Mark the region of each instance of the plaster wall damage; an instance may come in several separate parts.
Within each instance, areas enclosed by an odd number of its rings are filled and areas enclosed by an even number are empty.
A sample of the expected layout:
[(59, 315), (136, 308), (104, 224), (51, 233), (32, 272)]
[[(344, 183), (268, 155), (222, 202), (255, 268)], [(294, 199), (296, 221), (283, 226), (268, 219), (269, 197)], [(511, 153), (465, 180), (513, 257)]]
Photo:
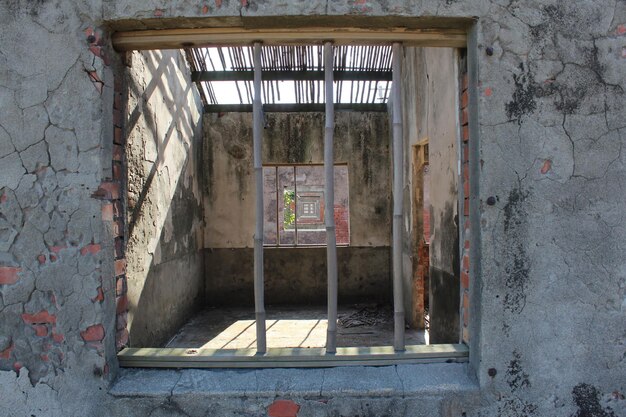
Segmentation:
[[(46, 0), (0, 2), (0, 347), (0, 414), (8, 416), (128, 415), (147, 416), (267, 415), (330, 416), (342, 415), (481, 416), (626, 416), (626, 263), (624, 256), (626, 197), (623, 146), (626, 136), (626, 3), (620, 0), (429, 1), (365, 0), (288, 2), (271, 0), (155, 1)], [(170, 265), (180, 279), (180, 263), (203, 269), (197, 251), (208, 247), (198, 236), (203, 176), (197, 160), (184, 161), (173, 150), (193, 149), (196, 129), (201, 123), (191, 92), (178, 96), (180, 106), (149, 101), (170, 94), (167, 89), (149, 94), (149, 71), (157, 53), (125, 54), (112, 49), (111, 34), (120, 30), (213, 27), (300, 29), (305, 26), (387, 28), (468, 28), (467, 129), (460, 129), (468, 138), (468, 208), (469, 240), (465, 339), (470, 351), (469, 364), (453, 363), (296, 370), (121, 370), (117, 363), (118, 313), (125, 313), (130, 298), (116, 287), (126, 273), (125, 257), (115, 246), (116, 239), (125, 236), (131, 224), (115, 206), (140, 202), (137, 194), (123, 188), (118, 149), (126, 138), (130, 176), (150, 172), (161, 154), (166, 160), (152, 178), (159, 192), (142, 207), (171, 233), (150, 235), (152, 249), (132, 268), (164, 283)], [(171, 80), (184, 70), (177, 53), (168, 53)], [(139, 89), (123, 103), (125, 72)], [(170, 126), (177, 126), (165, 153), (156, 152)], [(163, 198), (172, 198), (174, 212), (156, 210)], [(185, 109), (186, 115), (172, 124), (170, 111)], [(183, 236), (165, 224), (180, 225), (189, 239), (183, 246)], [(146, 141), (127, 128), (135, 120)], [(131, 112), (139, 102), (144, 111), (136, 120)]]

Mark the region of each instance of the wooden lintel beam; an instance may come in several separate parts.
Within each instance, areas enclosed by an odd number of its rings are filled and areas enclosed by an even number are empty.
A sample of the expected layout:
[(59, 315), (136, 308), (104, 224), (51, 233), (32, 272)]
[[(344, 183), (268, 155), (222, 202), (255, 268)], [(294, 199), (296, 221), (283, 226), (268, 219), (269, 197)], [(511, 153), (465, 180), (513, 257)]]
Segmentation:
[[(306, 71), (272, 70), (262, 71), (262, 79), (266, 81), (311, 81), (324, 80), (324, 72), (315, 70)], [(191, 81), (253, 81), (253, 71), (195, 71), (191, 73)], [(392, 71), (342, 71), (333, 71), (335, 81), (392, 81)]]
[[(263, 113), (278, 112), (325, 112), (325, 107), (324, 103), (296, 103), (292, 104), (263, 104)], [(335, 111), (382, 112), (387, 112), (387, 104), (383, 103), (334, 103)], [(252, 104), (218, 104), (214, 105), (204, 105), (204, 113), (250, 112), (252, 112), (253, 108)]]
[(395, 42), (402, 42), (405, 46), (440, 47), (466, 47), (466, 29), (418, 29), (392, 28), (381, 30), (377, 29), (345, 28), (336, 29), (332, 28), (270, 29), (217, 28), (203, 28), (199, 29), (173, 29), (117, 32), (112, 35), (113, 47), (119, 51), (168, 49), (215, 46), (237, 46), (250, 45), (256, 41), (261, 41), (265, 44), (276, 45), (322, 44), (326, 40), (338, 45), (344, 44), (374, 45), (389, 44)]

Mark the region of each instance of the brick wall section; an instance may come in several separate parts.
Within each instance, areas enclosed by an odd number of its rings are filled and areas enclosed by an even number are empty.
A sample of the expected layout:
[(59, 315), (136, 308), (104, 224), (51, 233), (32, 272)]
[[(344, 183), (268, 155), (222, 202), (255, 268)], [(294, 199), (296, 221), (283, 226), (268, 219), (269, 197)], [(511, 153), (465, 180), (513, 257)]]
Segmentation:
[(466, 71), (461, 78), (461, 106), (460, 111), (462, 143), (462, 178), (463, 194), (464, 198), (461, 218), (462, 220), (461, 224), (464, 229), (462, 235), (464, 239), (461, 255), (461, 312), (462, 340), (467, 344), (470, 338), (468, 325), (470, 320), (469, 313), (470, 296), (469, 287), (470, 283), (469, 266), (469, 250), (470, 246), (469, 237), (470, 230), (469, 213), (469, 152), (469, 145), (468, 106), (469, 99), (468, 86), (468, 75)]
[[(124, 213), (122, 196), (124, 172), (123, 166), (124, 152), (122, 89), (121, 77), (117, 77), (114, 82), (112, 157), (112, 178), (102, 183), (95, 196), (100, 198), (104, 201), (102, 207), (102, 219), (111, 224), (114, 237), (114, 265), (116, 308), (116, 346), (119, 351), (128, 344), (128, 332), (126, 327), (128, 310), (128, 300), (126, 294), (126, 275)], [(93, 326), (80, 334), (84, 340), (92, 343), (98, 339), (104, 338), (104, 329)], [(99, 292), (95, 299), (101, 301), (104, 297), (103, 292)]]
[(334, 208), (334, 216), (336, 231), (336, 238), (337, 244), (349, 244), (350, 240), (349, 229), (349, 215), (348, 210), (345, 206), (335, 205)]

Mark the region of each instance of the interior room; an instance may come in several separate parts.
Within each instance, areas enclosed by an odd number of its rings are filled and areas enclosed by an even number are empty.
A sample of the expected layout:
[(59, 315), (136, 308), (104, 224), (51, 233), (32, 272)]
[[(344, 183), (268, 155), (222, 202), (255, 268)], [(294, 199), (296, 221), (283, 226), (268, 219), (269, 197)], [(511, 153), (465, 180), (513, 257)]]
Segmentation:
[[(332, 46), (333, 141), (332, 166), (324, 164), (328, 117), (324, 63), (324, 44), (291, 46), (260, 46), (260, 169), (255, 158), (255, 83), (254, 46), (223, 46), (127, 53), (125, 78), (127, 119), (123, 166), (126, 177), (126, 289), (129, 301), (127, 323), (130, 347), (249, 349), (257, 347), (258, 300), (255, 290), (255, 275), (261, 274), (267, 348), (323, 348), (327, 345), (329, 304), (328, 234), (334, 232), (336, 248), (337, 300), (336, 347), (392, 346), (400, 316), (405, 346), (460, 342), (460, 249), (459, 207), (463, 205), (461, 126), (463, 55), (457, 48), (398, 47), (398, 98), (394, 101), (392, 44)], [(255, 272), (255, 234), (262, 227), (262, 272)], [(399, 149), (394, 155), (394, 125), (400, 125)], [(332, 210), (329, 206), (326, 176), (332, 174)], [(262, 211), (256, 204), (261, 189)], [(394, 246), (394, 217), (398, 228)]]

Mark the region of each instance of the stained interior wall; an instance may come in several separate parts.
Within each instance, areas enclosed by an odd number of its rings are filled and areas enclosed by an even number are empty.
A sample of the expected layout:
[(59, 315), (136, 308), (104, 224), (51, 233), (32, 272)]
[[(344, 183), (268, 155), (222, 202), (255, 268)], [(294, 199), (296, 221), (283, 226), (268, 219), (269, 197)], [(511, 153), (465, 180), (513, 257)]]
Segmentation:
[[(204, 202), (207, 300), (209, 304), (232, 303), (249, 305), (252, 301), (253, 282), (254, 180), (252, 157), (252, 114), (227, 113), (223, 115), (205, 114), (205, 146), (204, 150), (205, 184)], [(350, 246), (338, 250), (340, 302), (359, 301), (390, 302), (391, 287), (390, 274), (390, 257), (391, 203), (388, 131), (388, 122), (386, 113), (337, 112), (335, 119), (335, 162), (348, 164), (349, 174)], [(326, 253), (324, 248), (265, 248), (265, 298), (267, 303), (326, 303)], [(323, 163), (324, 113), (267, 113), (263, 136), (263, 164)]]
[(134, 52), (129, 56), (126, 74), (128, 112), (126, 154), (128, 183), (127, 192), (127, 277), (129, 308), (128, 325), (131, 346), (157, 346), (168, 339), (202, 303), (204, 291), (203, 259), (201, 162), (202, 128), (201, 103), (196, 89), (190, 81), (190, 74), (184, 57), (180, 51), (156, 51), (152, 52)]
[[(420, 261), (412, 234), (423, 234), (423, 218), (417, 217), (411, 205), (415, 198), (414, 193), (423, 191), (425, 184), (414, 184), (413, 168), (420, 162), (415, 159), (414, 145), (428, 142), (428, 175), (422, 179), (428, 181), (429, 199), (426, 208), (430, 215), (429, 274), (429, 293), (430, 343), (453, 343), (458, 341), (459, 321), (458, 205), (457, 201), (458, 179), (458, 109), (457, 63), (455, 50), (450, 48), (406, 48), (403, 63), (403, 106), (405, 153), (405, 191), (404, 206), (405, 220), (403, 255), (403, 276), (405, 299), (405, 311), (414, 312), (417, 293), (415, 263)], [(415, 319), (415, 314), (406, 314), (409, 320)]]

